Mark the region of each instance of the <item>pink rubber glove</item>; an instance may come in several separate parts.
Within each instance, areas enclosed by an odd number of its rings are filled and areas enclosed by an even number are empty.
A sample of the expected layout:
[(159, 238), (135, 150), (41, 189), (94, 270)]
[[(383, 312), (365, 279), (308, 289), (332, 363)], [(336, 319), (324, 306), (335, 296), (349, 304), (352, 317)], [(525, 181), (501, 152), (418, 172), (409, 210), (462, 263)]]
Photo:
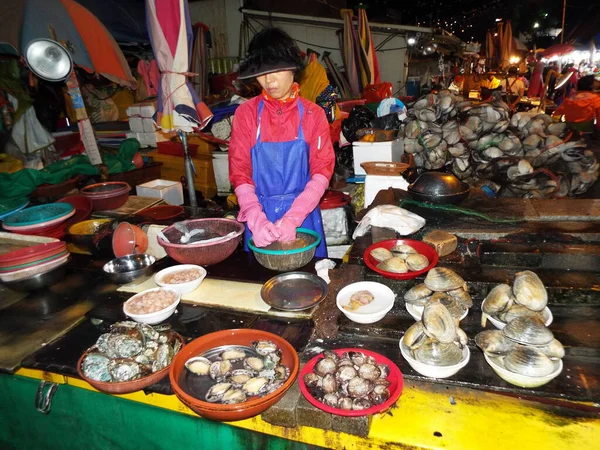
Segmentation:
[(280, 241), (291, 241), (296, 239), (296, 228), (300, 227), (306, 218), (317, 206), (329, 184), (329, 180), (324, 176), (320, 174), (315, 174), (307, 184), (304, 190), (294, 201), (290, 209), (276, 224), (281, 231)]
[(249, 184), (245, 184), (237, 187), (235, 191), (240, 207), (240, 212), (238, 215), (238, 221), (247, 223), (249, 229), (252, 233), (252, 239), (254, 244), (258, 247), (264, 247), (276, 241), (280, 238), (280, 230), (271, 222), (267, 218), (262, 209), (262, 207), (255, 193), (255, 187)]

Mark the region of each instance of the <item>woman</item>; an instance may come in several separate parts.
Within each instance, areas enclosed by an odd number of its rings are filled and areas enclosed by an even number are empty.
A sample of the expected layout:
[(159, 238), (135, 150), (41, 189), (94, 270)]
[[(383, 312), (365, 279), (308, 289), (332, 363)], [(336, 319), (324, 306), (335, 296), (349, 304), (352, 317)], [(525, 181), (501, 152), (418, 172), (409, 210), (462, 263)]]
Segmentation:
[(300, 51), (293, 40), (281, 29), (271, 28), (260, 32), (250, 41), (247, 58), (240, 64), (239, 79), (256, 78), (263, 89), (262, 94), (242, 104), (235, 113), (229, 149), (230, 180), (235, 189), (240, 209), (238, 220), (246, 223), (245, 249), (251, 237), (256, 246), (263, 247), (277, 241), (293, 241), (296, 237), (296, 228), (303, 227), (317, 231), (322, 239), (316, 253), (317, 257), (326, 257), (327, 253), (322, 222), (318, 204), (328, 185), (333, 172), (335, 157), (330, 138), (329, 125), (322, 108), (298, 95), (299, 87), (293, 80), (302, 62)]
[(581, 77), (577, 84), (577, 92), (566, 98), (552, 115), (559, 118), (563, 115), (565, 116), (565, 121), (574, 129), (581, 132), (593, 132), (595, 123), (596, 130), (600, 130), (600, 95), (594, 91), (596, 83), (593, 75)]
[(502, 92), (506, 102), (514, 112), (516, 110), (519, 102), (524, 95), (525, 89), (524, 83), (518, 78), (518, 69), (515, 65), (508, 68), (508, 75), (501, 83)]

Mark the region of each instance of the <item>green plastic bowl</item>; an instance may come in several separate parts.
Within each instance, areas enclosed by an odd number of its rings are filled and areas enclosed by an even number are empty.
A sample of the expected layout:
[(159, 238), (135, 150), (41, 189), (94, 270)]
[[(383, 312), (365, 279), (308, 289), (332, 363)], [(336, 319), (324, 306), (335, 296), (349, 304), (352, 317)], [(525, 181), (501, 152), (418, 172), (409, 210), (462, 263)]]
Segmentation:
[[(275, 271), (285, 272), (295, 270), (308, 264), (314, 257), (317, 248), (321, 241), (321, 236), (316, 232), (312, 230), (304, 228), (298, 228), (296, 241), (283, 243), (281, 242), (275, 242), (265, 247), (256, 247), (253, 243), (252, 239), (248, 242), (248, 246), (253, 252), (256, 259), (262, 266)], [(310, 242), (307, 246), (303, 240)], [(287, 247), (282, 249), (281, 247)]]

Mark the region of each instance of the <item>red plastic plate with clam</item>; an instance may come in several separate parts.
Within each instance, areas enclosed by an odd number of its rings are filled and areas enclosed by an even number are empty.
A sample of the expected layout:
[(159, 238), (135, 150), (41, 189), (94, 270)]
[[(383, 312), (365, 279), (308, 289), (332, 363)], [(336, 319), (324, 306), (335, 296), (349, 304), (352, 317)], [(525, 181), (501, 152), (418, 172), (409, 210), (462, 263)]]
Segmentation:
[[(399, 280), (405, 280), (415, 278), (431, 270), (438, 262), (439, 256), (433, 247), (423, 242), (410, 239), (390, 239), (373, 244), (366, 249), (363, 255), (363, 259), (366, 265), (372, 270), (388, 278)], [(404, 273), (396, 273), (383, 270), (376, 266), (380, 263), (371, 256), (371, 251), (377, 248), (385, 248), (390, 250), (397, 245), (407, 245), (413, 247), (418, 253), (427, 257), (430, 263), (426, 268), (418, 271), (411, 271)]]
[(345, 348), (332, 351), (341, 356), (346, 352), (360, 352), (369, 357), (373, 357), (378, 364), (386, 364), (389, 368), (390, 372), (386, 379), (390, 383), (388, 389), (390, 393), (390, 397), (384, 402), (366, 409), (360, 410), (345, 410), (329, 406), (316, 399), (310, 392), (304, 381), (304, 376), (309, 373), (312, 373), (315, 366), (320, 360), (324, 358), (323, 354), (318, 355), (305, 364), (299, 376), (298, 381), (300, 389), (305, 398), (314, 406), (328, 413), (349, 417), (355, 417), (368, 415), (378, 413), (386, 410), (392, 406), (398, 399), (402, 392), (404, 384), (403, 376), (400, 370), (391, 360), (380, 354), (367, 350), (359, 348)]

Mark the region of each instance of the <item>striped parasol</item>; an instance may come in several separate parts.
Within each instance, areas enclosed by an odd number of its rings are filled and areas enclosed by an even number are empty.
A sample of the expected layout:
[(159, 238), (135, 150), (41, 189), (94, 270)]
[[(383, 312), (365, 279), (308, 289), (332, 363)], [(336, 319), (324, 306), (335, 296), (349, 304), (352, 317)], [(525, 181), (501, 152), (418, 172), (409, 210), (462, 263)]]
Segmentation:
[(377, 58), (366, 11), (364, 8), (359, 8), (358, 19), (358, 32), (360, 52), (360, 59), (361, 79), (363, 87), (370, 84), (380, 83), (379, 67)]
[(360, 95), (360, 83), (358, 71), (357, 56), (358, 52), (356, 48), (355, 49), (358, 40), (353, 22), (353, 11), (349, 9), (343, 9), (340, 11), (344, 22), (344, 27), (342, 49), (342, 54), (345, 68), (352, 95), (353, 97), (358, 98)]

